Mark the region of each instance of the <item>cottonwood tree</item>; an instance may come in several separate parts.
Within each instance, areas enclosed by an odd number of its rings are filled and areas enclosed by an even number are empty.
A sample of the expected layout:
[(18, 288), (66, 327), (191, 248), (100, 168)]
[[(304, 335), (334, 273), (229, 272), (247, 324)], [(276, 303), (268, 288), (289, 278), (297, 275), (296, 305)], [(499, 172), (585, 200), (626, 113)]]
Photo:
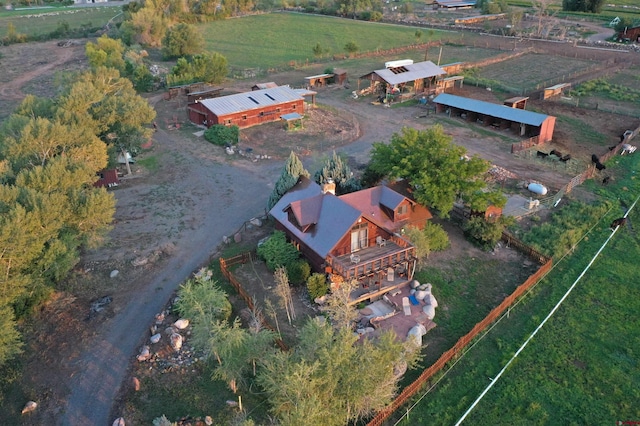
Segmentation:
[(125, 67), (124, 52), (125, 54), (125, 47), (121, 40), (109, 38), (106, 34), (97, 39), (95, 44), (88, 41), (85, 47), (85, 52), (91, 68), (95, 69), (101, 66), (115, 68), (122, 72), (124, 71)]
[(452, 143), (452, 138), (445, 134), (440, 124), (423, 131), (404, 127), (401, 132), (393, 135), (390, 144), (378, 142), (373, 144), (369, 168), (392, 179), (401, 178), (408, 179), (414, 190), (413, 195), (419, 203), (438, 209), (442, 216), (446, 217), (452, 209), (455, 201), (460, 195), (463, 199), (471, 201), (470, 206), (473, 210), (484, 211), (490, 204), (503, 205), (507, 201), (498, 190), (488, 190), (483, 177), (490, 167), (488, 162), (476, 156), (468, 157), (465, 148)]
[(326, 302), (323, 307), (323, 311), (327, 313), (333, 324), (336, 328), (353, 328), (353, 324), (357, 319), (359, 314), (355, 306), (350, 306), (349, 303), (351, 294), (359, 285), (357, 280), (352, 280), (348, 281), (344, 281), (335, 287), (327, 297)]
[(273, 208), (286, 192), (290, 189), (297, 183), (301, 176), (309, 178), (310, 174), (304, 167), (300, 160), (292, 150), (285, 164), (278, 180), (275, 184), (274, 189), (271, 194), (268, 201), (268, 209)]
[(196, 55), (202, 52), (204, 45), (204, 41), (200, 33), (193, 26), (183, 23), (179, 23), (168, 29), (163, 40), (162, 47), (163, 56), (168, 59), (176, 58), (184, 56)]
[(263, 358), (256, 380), (267, 394), (271, 409), (282, 425), (318, 425), (327, 426), (347, 424), (358, 421), (389, 404), (395, 394), (399, 377), (394, 371), (399, 364), (406, 363), (413, 366), (418, 358), (416, 349), (399, 342), (394, 332), (385, 332), (376, 340), (364, 339), (357, 343), (358, 337), (348, 328), (335, 329), (327, 323), (311, 318), (305, 324), (299, 334), (299, 344), (289, 352), (274, 352)]

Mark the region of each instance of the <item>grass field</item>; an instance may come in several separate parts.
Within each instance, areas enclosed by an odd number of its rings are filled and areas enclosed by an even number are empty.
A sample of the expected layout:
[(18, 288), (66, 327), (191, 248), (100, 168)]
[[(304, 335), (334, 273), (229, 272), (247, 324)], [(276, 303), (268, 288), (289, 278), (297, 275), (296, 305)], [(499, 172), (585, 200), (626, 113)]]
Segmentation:
[(47, 34), (55, 30), (61, 22), (66, 22), (71, 29), (80, 28), (83, 26), (94, 27), (103, 27), (109, 20), (117, 15), (122, 11), (121, 7), (104, 7), (70, 8), (61, 7), (59, 8), (8, 11), (3, 11), (0, 15), (0, 38), (5, 35), (9, 22), (13, 23), (19, 33), (29, 36), (37, 36)]
[[(637, 421), (640, 417), (640, 389), (637, 384), (640, 380), (640, 366), (638, 361), (640, 320), (637, 313), (640, 308), (640, 282), (632, 277), (640, 277), (640, 266), (636, 261), (640, 253), (640, 243), (634, 229), (625, 226), (619, 230), (608, 246), (557, 312), (526, 348), (467, 418), (466, 424), (614, 424), (618, 421)], [(621, 216), (623, 207), (615, 207), (580, 244), (570, 260), (561, 261), (530, 295), (469, 351), (426, 397), (422, 399), (401, 424), (452, 424), (459, 419), (576, 279), (610, 233), (608, 225), (612, 218)], [(586, 185), (607, 198), (622, 197), (622, 204), (629, 206), (640, 191), (640, 183), (631, 172), (638, 169), (639, 157), (618, 157), (616, 161), (624, 177), (619, 180), (616, 188)], [(640, 221), (640, 210), (634, 210), (630, 216), (632, 224)]]
[(557, 80), (566, 81), (570, 76), (583, 71), (598, 64), (590, 61), (556, 56), (528, 54), (519, 57), (484, 67), (477, 74), (479, 78), (500, 82), (503, 86), (512, 88), (517, 92), (522, 90), (527, 91), (553, 84)]
[[(317, 43), (328, 52), (323, 56), (346, 54), (344, 47), (347, 42), (354, 42), (359, 48), (359, 52), (372, 51), (416, 44), (415, 28), (395, 25), (375, 24), (360, 21), (340, 19), (329, 17), (287, 13), (277, 13), (224, 20), (199, 25), (205, 39), (207, 50), (218, 52), (225, 56), (231, 66), (241, 68), (267, 68), (280, 67), (294, 61), (301, 63), (315, 60), (313, 49)], [(434, 31), (432, 36), (423, 28), (422, 42), (448, 37), (451, 33)]]

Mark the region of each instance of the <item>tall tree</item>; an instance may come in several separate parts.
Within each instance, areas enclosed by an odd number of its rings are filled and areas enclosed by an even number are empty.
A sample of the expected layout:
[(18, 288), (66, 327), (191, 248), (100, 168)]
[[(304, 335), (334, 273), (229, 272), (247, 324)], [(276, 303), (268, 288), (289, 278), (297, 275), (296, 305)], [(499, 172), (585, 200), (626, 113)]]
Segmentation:
[(124, 57), (125, 47), (120, 39), (112, 39), (105, 34), (96, 40), (96, 43), (88, 42), (85, 47), (85, 51), (91, 68), (95, 69), (104, 66), (118, 69), (122, 73), (125, 68), (125, 62)]
[(476, 156), (468, 158), (465, 148), (452, 143), (452, 138), (445, 134), (442, 126), (436, 125), (424, 131), (404, 127), (401, 132), (393, 135), (390, 143), (386, 144), (378, 142), (373, 144), (369, 167), (375, 172), (387, 175), (392, 179), (401, 178), (408, 179), (414, 190), (414, 196), (419, 203), (438, 209), (444, 217), (452, 210), (455, 200), (460, 196), (466, 200), (471, 200), (471, 209), (483, 211), (492, 201), (499, 205), (504, 205), (505, 199), (498, 190), (486, 190), (486, 184), (483, 178), (490, 166), (488, 162)]
[(280, 199), (284, 194), (296, 184), (301, 176), (309, 178), (310, 174), (304, 167), (300, 160), (292, 150), (285, 164), (278, 180), (275, 184), (274, 190), (272, 192), (268, 201), (268, 209), (270, 210)]
[(336, 185), (336, 193), (339, 195), (357, 191), (362, 189), (360, 184), (357, 179), (355, 179), (346, 161), (342, 159), (334, 150), (332, 156), (326, 159), (322, 168), (315, 173), (314, 180), (319, 184), (326, 183), (329, 179), (333, 180)]
[(163, 40), (162, 49), (163, 56), (168, 59), (176, 58), (184, 56), (190, 56), (198, 54), (202, 52), (204, 45), (204, 41), (200, 33), (192, 26), (184, 23), (180, 23), (168, 29)]

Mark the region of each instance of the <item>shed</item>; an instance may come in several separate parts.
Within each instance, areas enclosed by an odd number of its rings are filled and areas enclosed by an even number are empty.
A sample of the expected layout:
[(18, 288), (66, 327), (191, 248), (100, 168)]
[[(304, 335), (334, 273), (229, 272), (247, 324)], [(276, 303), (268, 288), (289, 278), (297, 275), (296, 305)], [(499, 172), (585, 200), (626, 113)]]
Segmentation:
[(449, 89), (455, 88), (456, 82), (459, 82), (459, 87), (462, 88), (463, 84), (464, 76), (451, 76), (438, 81), (437, 82), (437, 86), (438, 92), (445, 92)]
[(477, 122), (485, 126), (491, 126), (502, 129), (510, 128), (521, 136), (533, 137), (538, 136), (540, 144), (552, 140), (556, 117), (506, 106), (448, 94), (440, 94), (433, 100), (437, 112), (445, 112), (452, 116), (458, 116), (470, 121)]
[(252, 86), (251, 90), (253, 91), (258, 90), (268, 89), (272, 88), (277, 87), (279, 86), (274, 82), (266, 82), (264, 83), (258, 83)]
[(618, 41), (629, 41), (633, 42), (640, 43), (640, 26), (636, 26), (631, 28), (627, 28), (623, 31), (619, 32), (617, 37)]
[(503, 101), (504, 105), (509, 107), (521, 109), (526, 109), (526, 103), (529, 98), (520, 96), (521, 97), (515, 97), (509, 98)]
[[(389, 94), (401, 93), (404, 91), (412, 91), (417, 94), (418, 93), (428, 92), (435, 84), (437, 77), (447, 74), (444, 70), (430, 61), (421, 62), (392, 68), (379, 69), (360, 77), (358, 81), (358, 87), (360, 84), (360, 80), (368, 80), (370, 83), (369, 93), (374, 93), (381, 83), (384, 90), (380, 91)], [(411, 83), (413, 87), (406, 87), (406, 83)]]
[(188, 103), (192, 103), (200, 100), (218, 97), (222, 94), (223, 88), (208, 88), (201, 91), (193, 92), (187, 94)]
[(306, 86), (310, 88), (320, 87), (325, 86), (333, 79), (334, 75), (333, 73), (326, 73), (307, 77), (305, 77)]
[(542, 96), (543, 101), (544, 100), (558, 96), (564, 95), (563, 94), (564, 90), (565, 90), (571, 87), (571, 83), (561, 83), (544, 89)]
[(106, 169), (96, 173), (99, 178), (93, 185), (95, 187), (101, 187), (110, 188), (118, 186), (120, 182), (119, 180), (118, 173), (116, 169)]
[(302, 128), (302, 121), (303, 117), (301, 114), (295, 113), (288, 113), (290, 114), (285, 114), (280, 117), (281, 119), (285, 121), (287, 130), (288, 130), (293, 126), (297, 126), (298, 123)]
[(435, 7), (451, 9), (458, 8), (473, 8), (476, 4), (476, 0), (435, 0), (434, 5)]
[(204, 124), (208, 127), (218, 124), (227, 126), (236, 125), (241, 128), (280, 120), (282, 115), (295, 112), (304, 113), (304, 99), (299, 93), (287, 86), (278, 86), (273, 88), (259, 90), (197, 101), (187, 106), (189, 120), (197, 124)]
[(339, 69), (337, 68), (335, 69), (334, 70), (334, 83), (339, 84), (337, 85), (342, 85), (348, 82), (348, 79), (347, 70), (343, 69)]

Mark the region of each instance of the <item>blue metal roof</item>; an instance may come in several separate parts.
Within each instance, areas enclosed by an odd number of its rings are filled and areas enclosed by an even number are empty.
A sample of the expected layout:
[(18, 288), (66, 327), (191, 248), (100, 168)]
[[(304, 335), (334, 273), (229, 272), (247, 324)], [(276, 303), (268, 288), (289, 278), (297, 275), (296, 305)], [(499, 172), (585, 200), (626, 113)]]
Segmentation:
[(532, 126), (540, 126), (549, 116), (547, 115), (511, 107), (448, 94), (441, 94), (432, 100), (434, 103), (448, 106), (472, 112), (480, 113), (486, 115)]
[(288, 121), (291, 120), (300, 119), (304, 117), (301, 114), (297, 113), (293, 112), (295, 113), (290, 113), (282, 115), (281, 116), (280, 118)]

